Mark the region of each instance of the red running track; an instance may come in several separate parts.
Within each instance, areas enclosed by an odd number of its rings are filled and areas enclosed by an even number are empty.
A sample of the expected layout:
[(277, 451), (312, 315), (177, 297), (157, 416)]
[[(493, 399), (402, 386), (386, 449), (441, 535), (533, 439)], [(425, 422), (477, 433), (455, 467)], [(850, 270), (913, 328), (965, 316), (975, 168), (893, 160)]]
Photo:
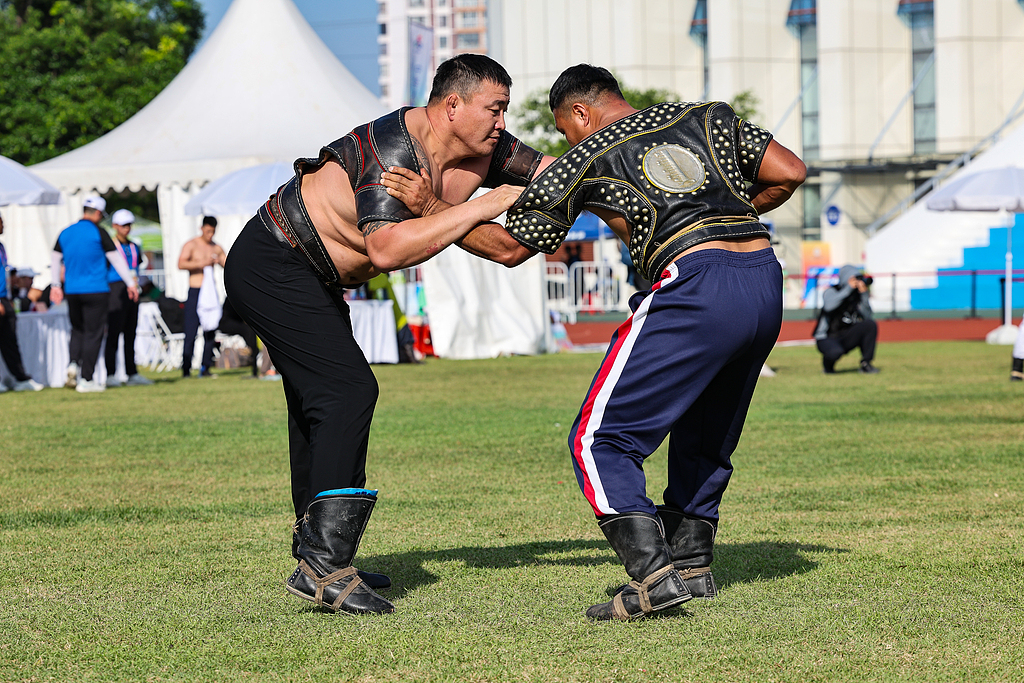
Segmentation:
[[(960, 340), (984, 340), (987, 333), (999, 325), (1002, 321), (995, 318), (887, 319), (884, 315), (876, 318), (879, 324), (879, 341), (890, 342), (901, 341)], [(576, 345), (606, 343), (620, 323), (605, 321), (593, 322), (581, 322), (565, 325), (569, 339)], [(811, 340), (815, 322), (811, 320), (788, 320), (783, 322), (779, 341), (790, 341)]]

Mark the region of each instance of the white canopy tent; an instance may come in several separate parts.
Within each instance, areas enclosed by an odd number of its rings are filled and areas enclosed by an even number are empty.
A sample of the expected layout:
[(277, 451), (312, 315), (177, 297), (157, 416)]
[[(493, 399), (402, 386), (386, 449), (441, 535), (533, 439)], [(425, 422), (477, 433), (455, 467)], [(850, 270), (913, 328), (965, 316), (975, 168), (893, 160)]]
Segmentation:
[[(69, 200), (59, 207), (5, 209), (9, 235), (8, 248), (17, 261), (47, 273), (51, 250), (58, 232), (81, 217), (82, 201), (87, 193), (146, 188), (157, 191), (169, 296), (182, 299), (187, 295), (187, 274), (175, 268), (183, 243), (197, 235), (201, 217), (186, 215), (185, 205), (209, 182), (243, 168), (317, 155), (321, 146), (344, 135), (353, 128), (385, 113), (377, 99), (332, 55), (290, 0), (235, 0), (213, 34), (178, 76), (150, 103), (122, 125), (90, 144), (31, 168), (36, 174), (60, 188)], [(546, 350), (547, 312), (542, 287), (543, 265), (539, 257), (512, 271), (483, 261), (469, 269), (459, 258), (447, 261), (445, 268), (425, 268), (425, 280), (444, 278), (431, 288), (439, 307), (429, 315), (433, 335), (452, 340), (453, 357), (483, 357), (509, 353), (534, 353)], [(217, 241), (228, 250), (251, 214), (218, 216)], [(500, 310), (470, 310), (471, 322), (459, 302), (467, 291), (479, 291), (479, 302), (489, 302)], [(526, 306), (508, 299), (528, 298)]]
[[(359, 124), (385, 113), (377, 99), (342, 65), (311, 28), (290, 0), (235, 0), (218, 26), (194, 58), (156, 98), (122, 125), (88, 145), (32, 167), (32, 171), (64, 191), (68, 198), (64, 211), (25, 209), (11, 210), (12, 233), (23, 233), (8, 246), (21, 260), (45, 272), (53, 242), (62, 228), (80, 218), (81, 200), (91, 192), (144, 188), (157, 190), (168, 275), (168, 294), (182, 299), (187, 289), (186, 274), (173, 268), (183, 243), (198, 234), (199, 218), (184, 215), (184, 205), (206, 183), (238, 169), (262, 163), (291, 162), (299, 156), (317, 156), (320, 146), (340, 137)], [(217, 240), (228, 248), (249, 216), (223, 218)]]

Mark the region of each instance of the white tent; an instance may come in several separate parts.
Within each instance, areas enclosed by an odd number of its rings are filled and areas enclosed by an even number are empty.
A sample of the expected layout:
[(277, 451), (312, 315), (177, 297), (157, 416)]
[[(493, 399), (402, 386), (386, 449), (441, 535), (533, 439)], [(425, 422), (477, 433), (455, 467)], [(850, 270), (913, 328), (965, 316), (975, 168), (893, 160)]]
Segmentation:
[[(18, 233), (8, 246), (20, 261), (45, 272), (53, 242), (61, 229), (81, 217), (81, 201), (90, 191), (157, 189), (170, 295), (183, 298), (187, 288), (186, 275), (174, 267), (183, 242), (198, 234), (199, 218), (184, 215), (183, 205), (206, 183), (238, 169), (262, 163), (291, 162), (299, 156), (317, 156), (320, 147), (385, 112), (379, 102), (332, 54), (289, 0), (235, 0), (217, 28), (185, 68), (155, 99), (122, 125), (88, 145), (32, 167), (32, 171), (64, 191), (69, 199), (63, 211), (32, 209), (10, 210), (11, 234)], [(217, 241), (229, 247), (248, 217), (232, 217), (219, 225)]]
[[(921, 199), (903, 215), (891, 222), (868, 240), (865, 247), (866, 267), (877, 277), (872, 288), (872, 305), (878, 310), (889, 310), (894, 297), (896, 310), (909, 310), (911, 289), (937, 286), (937, 276), (923, 273), (933, 273), (939, 268), (954, 268), (962, 265), (963, 250), (968, 247), (988, 245), (990, 227), (1001, 227), (999, 218), (991, 212), (951, 212), (930, 210), (925, 206), (930, 194)], [(1020, 125), (1004, 138), (944, 182), (948, 184), (986, 170), (1007, 167), (1024, 167), (1024, 125)], [(896, 292), (893, 298), (889, 273), (899, 273), (896, 278)]]

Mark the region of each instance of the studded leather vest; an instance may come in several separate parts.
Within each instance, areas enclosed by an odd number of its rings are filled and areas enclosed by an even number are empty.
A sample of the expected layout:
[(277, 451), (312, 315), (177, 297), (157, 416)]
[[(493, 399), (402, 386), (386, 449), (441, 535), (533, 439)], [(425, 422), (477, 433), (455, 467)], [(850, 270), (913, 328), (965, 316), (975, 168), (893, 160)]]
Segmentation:
[[(412, 139), (405, 124), (405, 114), (411, 108), (405, 107), (358, 127), (345, 136), (323, 147), (317, 159), (299, 159), (294, 163), (297, 176), (315, 170), (332, 158), (339, 162), (347, 171), (355, 196), (359, 229), (367, 222), (380, 220), (398, 222), (415, 217), (401, 201), (389, 195), (380, 181), (381, 173), (389, 167), (394, 166), (420, 171), (421, 167), (413, 147)], [(492, 156), (488, 174), (482, 187), (496, 187), (503, 184), (526, 185), (535, 172), (543, 155), (526, 145), (503, 129)]]
[(683, 251), (702, 242), (732, 237), (769, 236), (767, 229), (760, 224), (746, 187), (757, 180), (759, 168), (772, 134), (738, 117), (728, 104), (721, 102), (701, 103), (662, 103), (632, 114), (590, 135), (551, 164), (526, 190), (507, 213), (506, 230), (522, 244), (549, 254), (555, 252), (579, 213), (589, 206), (621, 213), (629, 227), (629, 253), (639, 272), (647, 279), (657, 280), (664, 268)]

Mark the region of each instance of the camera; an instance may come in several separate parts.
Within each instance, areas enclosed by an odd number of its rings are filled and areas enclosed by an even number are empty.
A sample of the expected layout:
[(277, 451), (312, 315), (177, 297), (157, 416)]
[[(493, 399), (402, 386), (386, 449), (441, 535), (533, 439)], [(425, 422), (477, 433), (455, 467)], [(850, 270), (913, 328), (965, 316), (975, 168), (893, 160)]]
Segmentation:
[(859, 274), (854, 277), (858, 280), (862, 282), (869, 287), (873, 284), (873, 277), (869, 275), (863, 274)]

